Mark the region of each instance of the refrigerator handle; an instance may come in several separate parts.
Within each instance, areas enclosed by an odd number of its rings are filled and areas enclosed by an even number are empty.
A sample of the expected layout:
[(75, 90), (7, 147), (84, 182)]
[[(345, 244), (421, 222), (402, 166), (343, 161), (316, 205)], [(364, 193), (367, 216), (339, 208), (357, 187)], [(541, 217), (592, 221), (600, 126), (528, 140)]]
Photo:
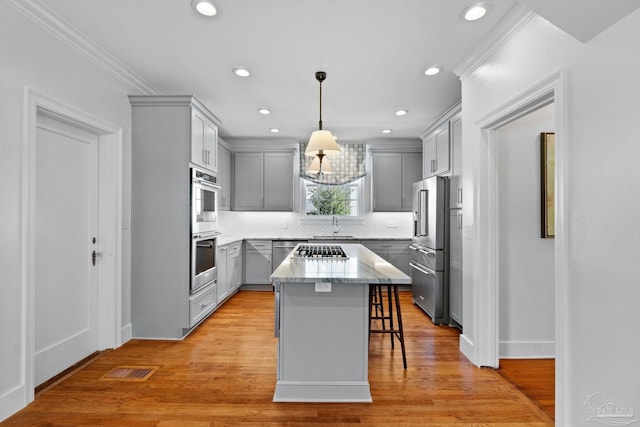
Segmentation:
[(418, 220), (418, 236), (428, 236), (428, 190), (421, 190), (419, 194)]

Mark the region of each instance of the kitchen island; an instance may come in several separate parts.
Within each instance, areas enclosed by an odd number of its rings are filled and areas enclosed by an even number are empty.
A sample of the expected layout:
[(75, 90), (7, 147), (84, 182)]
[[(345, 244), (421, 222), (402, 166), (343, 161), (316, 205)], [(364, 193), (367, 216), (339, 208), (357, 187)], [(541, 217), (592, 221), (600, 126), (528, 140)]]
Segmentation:
[(276, 268), (271, 277), (275, 292), (275, 335), (279, 338), (277, 364), (277, 380), (273, 402), (371, 402), (368, 371), (369, 284), (410, 284), (411, 278), (361, 244), (340, 244), (347, 258), (295, 258), (296, 249)]

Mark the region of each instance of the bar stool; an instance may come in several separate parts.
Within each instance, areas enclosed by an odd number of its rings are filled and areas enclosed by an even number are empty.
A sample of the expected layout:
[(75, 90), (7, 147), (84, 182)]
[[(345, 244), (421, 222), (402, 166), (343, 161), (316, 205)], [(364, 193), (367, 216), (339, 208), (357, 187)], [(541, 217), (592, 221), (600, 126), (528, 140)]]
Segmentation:
[[(398, 284), (369, 284), (369, 334), (375, 333), (390, 334), (391, 344), (392, 349), (394, 349), (394, 338), (398, 339), (401, 345), (404, 369), (407, 369), (406, 355), (403, 330), (400, 302), (398, 294)], [(382, 329), (371, 329), (372, 320), (381, 320), (382, 325)], [(384, 288), (386, 288), (388, 308), (386, 316), (384, 310)], [(395, 309), (395, 315), (397, 322), (397, 328), (394, 327), (394, 307)], [(388, 319), (389, 328), (387, 329), (385, 323)]]

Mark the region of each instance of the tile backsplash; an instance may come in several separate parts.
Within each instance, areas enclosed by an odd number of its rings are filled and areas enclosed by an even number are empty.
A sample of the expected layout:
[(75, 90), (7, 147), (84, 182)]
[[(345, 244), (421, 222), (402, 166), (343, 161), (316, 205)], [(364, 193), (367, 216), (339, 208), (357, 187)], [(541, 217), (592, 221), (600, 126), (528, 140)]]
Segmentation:
[[(257, 238), (302, 238), (316, 236), (327, 236), (332, 235), (332, 225), (330, 219), (319, 223), (315, 220), (302, 220), (300, 214), (295, 212), (255, 212), (223, 211), (219, 214), (220, 229), (223, 235), (246, 238), (252, 237)], [(362, 238), (412, 238), (412, 212), (375, 212), (364, 214), (363, 221), (351, 222), (347, 220), (339, 220), (339, 235), (347, 235)]]

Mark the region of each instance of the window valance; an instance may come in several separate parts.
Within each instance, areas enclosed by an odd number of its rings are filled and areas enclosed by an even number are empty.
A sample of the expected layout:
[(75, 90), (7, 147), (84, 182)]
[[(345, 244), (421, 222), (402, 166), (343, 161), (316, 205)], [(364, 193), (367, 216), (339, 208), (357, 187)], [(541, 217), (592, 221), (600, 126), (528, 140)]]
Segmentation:
[(307, 143), (300, 143), (300, 176), (315, 183), (329, 185), (341, 185), (350, 183), (366, 175), (366, 144), (342, 144), (340, 153), (326, 156), (330, 163), (333, 170), (333, 174), (323, 174), (320, 176), (315, 173), (310, 174), (306, 172), (314, 158), (304, 154)]

